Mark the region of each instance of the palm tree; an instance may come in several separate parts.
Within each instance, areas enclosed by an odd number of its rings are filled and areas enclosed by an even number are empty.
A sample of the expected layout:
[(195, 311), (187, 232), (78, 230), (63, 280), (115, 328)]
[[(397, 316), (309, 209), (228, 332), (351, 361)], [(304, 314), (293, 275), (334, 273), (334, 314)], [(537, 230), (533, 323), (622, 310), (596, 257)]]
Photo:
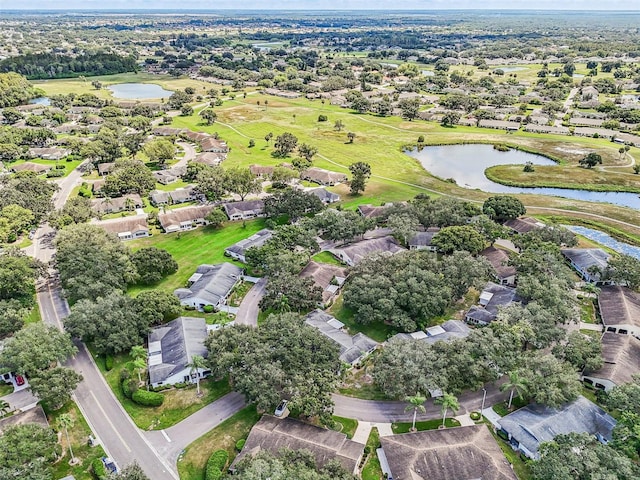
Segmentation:
[(409, 396), (405, 398), (405, 401), (409, 402), (405, 409), (405, 412), (413, 409), (413, 419), (411, 431), (415, 431), (416, 430), (415, 426), (418, 409), (422, 413), (427, 412), (423, 404), (427, 399), (418, 393), (414, 396)]
[(0, 418), (8, 413), (9, 413), (11, 407), (10, 407), (9, 403), (4, 400), (0, 400)]
[(447, 410), (450, 409), (455, 413), (460, 408), (457, 397), (455, 395), (443, 392), (443, 396), (436, 399), (434, 402), (441, 405), (441, 409), (443, 413), (443, 420), (442, 427), (444, 428), (445, 426)]
[(190, 374), (193, 375), (194, 371), (196, 375), (197, 393), (198, 397), (200, 394), (200, 378), (199, 369), (203, 369), (206, 365), (203, 357), (199, 355), (193, 355), (191, 361), (188, 365), (190, 368)]
[(70, 452), (71, 458), (71, 463), (75, 463), (75, 457), (73, 453), (68, 433), (68, 429), (73, 427), (74, 421), (73, 417), (68, 413), (64, 413), (59, 416), (57, 420), (57, 424), (58, 428), (64, 429), (66, 437), (68, 447)]
[(527, 390), (528, 385), (525, 378), (519, 374), (522, 373), (518, 370), (513, 371), (508, 373), (509, 380), (500, 387), (501, 391), (511, 390), (508, 405), (508, 409), (511, 409), (511, 407), (514, 395), (514, 392), (517, 392), (520, 398)]
[(139, 380), (139, 383), (142, 383), (141, 372), (145, 369), (146, 365), (146, 361), (147, 353), (143, 346), (138, 345), (131, 348), (130, 355), (134, 358), (133, 364), (137, 371)]

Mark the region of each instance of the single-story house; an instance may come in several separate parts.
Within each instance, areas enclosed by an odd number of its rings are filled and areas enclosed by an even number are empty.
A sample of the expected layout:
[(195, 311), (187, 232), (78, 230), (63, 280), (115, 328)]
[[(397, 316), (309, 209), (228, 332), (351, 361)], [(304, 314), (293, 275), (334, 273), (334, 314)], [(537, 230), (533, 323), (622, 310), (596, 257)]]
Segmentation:
[(520, 127), (520, 123), (511, 121), (493, 120), (482, 119), (478, 122), (478, 126), (484, 128), (498, 129), (510, 131), (517, 131)]
[(431, 244), (433, 237), (441, 230), (436, 227), (429, 227), (426, 231), (422, 232), (418, 232), (412, 237), (408, 241), (408, 246), (410, 250), (428, 250), (434, 252), (438, 249)]
[(508, 264), (509, 262), (509, 255), (504, 250), (491, 246), (480, 252), (480, 255), (487, 259), (494, 269), (494, 276), (499, 284), (512, 287), (515, 286), (516, 272), (516, 268)]
[(632, 335), (640, 338), (640, 295), (629, 288), (613, 285), (608, 285), (601, 288), (598, 298), (599, 311), (601, 316), (605, 331), (625, 335)]
[(375, 206), (368, 204), (364, 205), (360, 205), (357, 207), (357, 211), (362, 217), (367, 218), (376, 218), (382, 216), (389, 207), (393, 206), (393, 203), (387, 203), (380, 206)]
[(132, 216), (92, 222), (94, 224), (102, 228), (109, 233), (116, 235), (121, 240), (129, 240), (151, 236), (147, 223), (147, 214), (141, 214)]
[(12, 415), (0, 419), (0, 435), (2, 435), (8, 428), (19, 425), (32, 424), (36, 424), (45, 427), (49, 427), (47, 417), (41, 405), (38, 404), (33, 407)]
[(226, 300), (229, 295), (237, 283), (241, 281), (243, 272), (242, 268), (230, 263), (226, 262), (221, 264), (211, 265), (206, 264), (198, 266), (195, 273), (189, 278), (187, 287), (177, 289), (173, 292), (180, 300), (182, 305), (195, 307), (200, 310), (205, 306), (210, 305), (217, 309), (219, 309), (226, 304)]
[(254, 164), (249, 166), (249, 169), (252, 174), (257, 177), (261, 177), (266, 178), (272, 176), (275, 167), (273, 166), (256, 165)]
[(229, 470), (234, 471), (234, 466), (248, 455), (253, 456), (264, 450), (277, 455), (282, 449), (299, 450), (309, 450), (315, 458), (317, 468), (321, 468), (330, 461), (337, 460), (346, 471), (355, 474), (365, 446), (348, 439), (345, 434), (312, 425), (290, 418), (277, 418), (271, 415), (265, 414), (252, 428), (244, 446), (231, 465)]
[(211, 137), (211, 135), (207, 133), (191, 131), (192, 130), (184, 130), (180, 132), (181, 136), (194, 142), (198, 142), (198, 143), (207, 139)]
[(92, 209), (99, 215), (114, 213), (141, 208), (145, 205), (144, 204), (139, 194), (128, 194), (121, 197), (103, 198), (92, 200)]
[(596, 371), (583, 371), (581, 380), (597, 389), (609, 391), (616, 386), (632, 381), (632, 376), (640, 371), (640, 340), (632, 335), (623, 335), (610, 332), (605, 332), (602, 336), (601, 340), (602, 348), (603, 366)]
[(611, 255), (599, 248), (588, 248), (584, 249), (578, 248), (573, 248), (569, 249), (561, 249), (561, 252), (571, 265), (580, 275), (582, 279), (590, 283), (601, 284), (601, 274), (608, 266), (608, 262)]
[(597, 127), (601, 127), (604, 122), (604, 119), (599, 119), (580, 117), (573, 117), (568, 120), (571, 125), (584, 126)]
[(13, 165), (9, 168), (13, 172), (17, 172), (28, 171), (37, 173), (41, 173), (46, 172), (52, 169), (54, 165), (46, 165), (30, 162), (25, 162), (19, 164)]
[(99, 194), (105, 184), (105, 180), (96, 180), (91, 183), (91, 189), (94, 194)]
[(30, 158), (41, 158), (45, 160), (60, 160), (72, 154), (72, 150), (68, 149), (56, 147), (47, 147), (45, 148), (29, 148), (27, 152)]
[(539, 133), (547, 133), (563, 135), (568, 135), (570, 132), (569, 127), (557, 126), (541, 125), (532, 123), (528, 123), (530, 124), (525, 125), (524, 130), (528, 132)]
[(316, 183), (320, 185), (332, 186), (338, 183), (343, 183), (347, 181), (347, 177), (346, 174), (331, 171), (315, 167), (308, 168), (300, 173), (300, 179)]
[(597, 100), (599, 95), (599, 92), (595, 87), (591, 86), (586, 86), (581, 89), (581, 99), (584, 101), (594, 100), (593, 99)]
[(171, 385), (184, 382), (195, 382), (196, 376), (203, 378), (211, 371), (201, 368), (193, 372), (189, 366), (194, 355), (198, 355), (207, 358), (208, 352), (204, 343), (208, 335), (208, 331), (205, 319), (201, 318), (180, 317), (163, 325), (152, 329), (148, 336), (148, 362), (149, 382), (154, 387), (162, 385)]
[(382, 470), (391, 480), (517, 480), (516, 476), (497, 442), (485, 425), (469, 426), (425, 431), (380, 437), (382, 447), (379, 453), (386, 461), (381, 461), (381, 465), (387, 464), (389, 471)]
[(351, 336), (344, 330), (344, 324), (332, 316), (321, 310), (318, 309), (308, 314), (305, 318), (305, 323), (319, 330), (321, 334), (327, 337), (336, 343), (340, 348), (340, 360), (346, 364), (355, 365), (375, 350), (379, 344), (376, 341), (361, 333)]
[(378, 253), (394, 254), (406, 250), (397, 243), (397, 242), (392, 236), (388, 235), (382, 237), (362, 240), (345, 246), (329, 250), (329, 252), (341, 261), (349, 266), (355, 266), (366, 256)]
[(425, 330), (411, 333), (400, 333), (391, 337), (390, 341), (403, 340), (417, 340), (432, 344), (441, 341), (449, 342), (460, 339), (465, 338), (470, 334), (471, 330), (466, 323), (458, 320), (448, 320), (442, 324), (429, 327)]
[(210, 166), (217, 166), (221, 164), (226, 158), (226, 154), (213, 152), (204, 152), (197, 155), (193, 161), (195, 163), (199, 163), (204, 164)]
[(556, 409), (534, 404), (522, 408), (500, 419), (499, 423), (500, 429), (508, 438), (513, 448), (518, 450), (531, 459), (538, 459), (540, 444), (551, 441), (558, 435), (573, 433), (586, 433), (596, 436), (601, 442), (606, 444), (611, 438), (616, 421), (602, 409), (584, 397), (580, 396), (575, 400)]
[(170, 233), (180, 231), (187, 231), (207, 224), (206, 217), (215, 207), (212, 205), (200, 205), (174, 209), (158, 215), (158, 219), (165, 233)]
[(182, 132), (183, 134), (184, 130), (171, 127), (157, 127), (152, 130), (152, 134), (156, 136), (179, 136)]
[(479, 305), (475, 305), (470, 308), (465, 315), (465, 322), (482, 326), (486, 326), (496, 318), (500, 307), (506, 306), (512, 303), (520, 301), (515, 289), (503, 285), (499, 285), (489, 281), (485, 286), (480, 296)]
[(156, 206), (170, 204), (178, 204), (196, 200), (197, 196), (195, 189), (191, 185), (184, 188), (181, 188), (171, 191), (153, 190), (149, 195), (152, 204)]
[(230, 220), (241, 220), (254, 218), (263, 216), (264, 212), (264, 202), (261, 200), (244, 200), (246, 201), (224, 203), (222, 207)]
[(246, 262), (245, 254), (248, 249), (254, 247), (262, 247), (273, 235), (273, 231), (268, 229), (263, 229), (248, 237), (225, 249), (225, 254), (233, 258), (242, 262)]
[(175, 167), (177, 168), (154, 171), (152, 173), (157, 182), (166, 185), (176, 182), (181, 176), (185, 174), (186, 168)]
[(226, 153), (230, 150), (225, 142), (215, 138), (212, 136), (208, 136), (208, 137), (200, 141), (200, 146), (203, 152)]
[(347, 274), (346, 269), (338, 266), (324, 263), (319, 263), (311, 260), (300, 273), (299, 276), (303, 278), (311, 278), (315, 284), (322, 288), (323, 292), (322, 294), (323, 304), (328, 305), (338, 292), (346, 280)]
[(545, 227), (545, 224), (531, 217), (522, 217), (514, 219), (508, 220), (504, 223), (504, 226), (509, 228), (516, 233), (521, 234), (527, 233), (534, 230)]
[(98, 173), (100, 176), (104, 176), (110, 173), (113, 169), (115, 165), (115, 162), (107, 162), (103, 163), (99, 163), (97, 166)]
[(321, 200), (323, 204), (329, 204), (334, 203), (340, 201), (340, 196), (337, 194), (329, 191), (322, 187), (318, 188), (314, 188), (306, 191), (316, 196)]

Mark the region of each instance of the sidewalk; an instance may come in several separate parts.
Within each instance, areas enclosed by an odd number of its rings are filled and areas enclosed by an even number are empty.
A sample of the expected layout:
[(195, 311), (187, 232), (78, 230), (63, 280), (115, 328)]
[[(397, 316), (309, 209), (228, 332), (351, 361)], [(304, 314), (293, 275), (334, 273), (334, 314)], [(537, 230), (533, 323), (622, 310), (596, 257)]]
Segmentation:
[(356, 431), (353, 436), (352, 441), (365, 445), (368, 439), (371, 432), (372, 428), (377, 427), (380, 437), (392, 436), (393, 432), (391, 427), (391, 423), (384, 423), (366, 422), (362, 421), (364, 422), (359, 422)]

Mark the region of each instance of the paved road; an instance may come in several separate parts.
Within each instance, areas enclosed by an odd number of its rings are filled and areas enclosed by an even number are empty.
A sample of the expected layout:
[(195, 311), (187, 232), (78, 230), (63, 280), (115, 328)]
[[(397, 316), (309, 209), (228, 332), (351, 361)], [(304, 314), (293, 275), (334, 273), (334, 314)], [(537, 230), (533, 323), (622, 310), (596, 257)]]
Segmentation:
[[(178, 476), (169, 464), (160, 457), (123, 409), (102, 376), (82, 342), (75, 342), (80, 352), (66, 364), (83, 375), (84, 379), (76, 389), (74, 397), (85, 418), (111, 458), (122, 468), (136, 460), (149, 477), (155, 480), (177, 480)], [(40, 282), (37, 295), (42, 317), (46, 323), (62, 329), (62, 319), (68, 315), (69, 309), (66, 300), (62, 297), (61, 288), (54, 277)]]
[(192, 442), (220, 424), (246, 406), (244, 396), (236, 392), (232, 392), (219, 399), (193, 414), (181, 422), (165, 430), (144, 432), (144, 436), (153, 446), (158, 453), (172, 465), (176, 465), (180, 453)]
[(185, 167), (191, 160), (195, 159), (196, 155), (196, 150), (193, 144), (181, 141), (177, 141), (176, 144), (180, 146), (183, 150), (185, 154), (172, 166), (172, 168), (181, 167)]
[[(408, 402), (394, 401), (376, 401), (364, 400), (335, 394), (332, 396), (335, 404), (334, 414), (343, 417), (356, 419), (360, 421), (384, 423), (391, 423), (401, 421), (407, 422), (412, 420), (413, 412), (404, 412)], [(482, 404), (483, 390), (475, 392), (466, 392), (458, 397), (460, 408), (455, 414), (462, 414), (480, 410)], [(500, 392), (498, 385), (501, 381), (486, 385), (487, 395), (485, 401), (485, 407), (501, 402), (508, 398), (509, 392)], [(442, 414), (440, 406), (429, 400), (424, 405), (427, 412), (418, 414), (418, 420), (427, 420), (441, 418)]]
[(267, 279), (263, 277), (253, 286), (245, 296), (239, 307), (234, 323), (241, 325), (249, 325), (257, 327), (258, 323), (259, 304), (265, 292), (265, 288), (267, 283)]

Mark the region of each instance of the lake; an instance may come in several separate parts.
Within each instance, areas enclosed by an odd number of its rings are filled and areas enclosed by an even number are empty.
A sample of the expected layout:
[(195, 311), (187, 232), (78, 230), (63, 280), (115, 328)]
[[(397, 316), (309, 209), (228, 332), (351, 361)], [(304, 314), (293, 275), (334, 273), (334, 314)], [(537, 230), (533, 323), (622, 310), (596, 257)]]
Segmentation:
[(107, 89), (111, 91), (114, 98), (123, 99), (130, 99), (139, 100), (150, 99), (167, 98), (171, 96), (174, 92), (163, 89), (160, 85), (154, 84), (132, 83), (124, 83), (107, 86)]
[(38, 98), (31, 99), (28, 104), (36, 104), (46, 106), (50, 106), (50, 99), (47, 97), (36, 97)]
[(619, 253), (628, 255), (638, 259), (640, 259), (640, 247), (634, 246), (617, 240), (605, 233), (598, 230), (593, 229), (581, 226), (564, 225), (564, 227), (577, 234), (610, 248)]
[(520, 151), (513, 149), (507, 152), (500, 152), (494, 149), (492, 145), (478, 144), (452, 145), (426, 147), (421, 150), (414, 149), (404, 153), (418, 160), (427, 171), (436, 176), (443, 179), (453, 178), (459, 186), (471, 189), (478, 189), (489, 193), (520, 194), (534, 194), (554, 196), (586, 201), (610, 203), (640, 210), (640, 198), (637, 194), (624, 192), (598, 192), (582, 190), (539, 187), (512, 187), (499, 184), (488, 179), (483, 172), (488, 168), (495, 165), (524, 164), (529, 161), (535, 165), (555, 165), (553, 161), (543, 156)]

